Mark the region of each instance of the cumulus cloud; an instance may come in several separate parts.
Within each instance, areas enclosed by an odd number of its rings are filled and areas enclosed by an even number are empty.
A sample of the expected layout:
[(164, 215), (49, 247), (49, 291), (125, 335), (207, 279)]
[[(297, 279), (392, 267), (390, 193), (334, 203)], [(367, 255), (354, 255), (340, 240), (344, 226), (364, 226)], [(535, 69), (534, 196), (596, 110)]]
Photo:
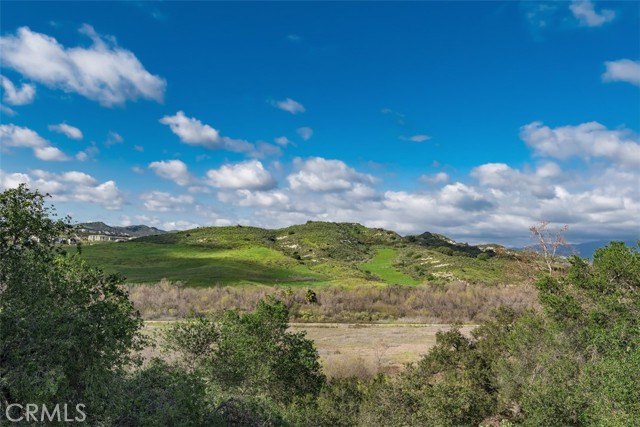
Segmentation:
[(373, 183), (376, 181), (374, 177), (370, 175), (358, 172), (339, 160), (329, 160), (319, 157), (315, 157), (305, 160), (298, 158), (294, 159), (294, 165), (298, 172), (290, 174), (287, 179), (291, 188), (295, 191), (329, 192), (336, 191), (345, 191), (351, 189), (358, 183)]
[(617, 81), (622, 82), (627, 82), (640, 87), (640, 61), (635, 61), (628, 59), (621, 59), (621, 60), (605, 62), (606, 71), (602, 76), (603, 81), (608, 82), (613, 82)]
[(36, 90), (35, 85), (23, 83), (20, 88), (16, 88), (11, 80), (10, 80), (4, 76), (0, 75), (0, 83), (4, 92), (3, 98), (5, 102), (11, 105), (24, 105), (32, 103), (35, 97)]
[(132, 52), (118, 46), (114, 38), (101, 36), (91, 26), (84, 24), (79, 31), (93, 41), (89, 48), (79, 47), (65, 47), (54, 38), (45, 34), (32, 31), (27, 27), (20, 27), (15, 34), (0, 37), (0, 49), (2, 53), (4, 66), (12, 68), (32, 80), (52, 88), (80, 94), (107, 107), (124, 104), (127, 100), (148, 99), (162, 102), (166, 85), (163, 79), (148, 72)]
[(62, 161), (69, 160), (67, 156), (59, 149), (50, 145), (50, 142), (46, 140), (34, 131), (28, 128), (17, 126), (13, 124), (0, 125), (0, 142), (2, 147), (31, 148), (35, 156), (41, 160), (50, 161)]
[(255, 191), (247, 189), (241, 189), (234, 192), (220, 192), (218, 195), (218, 199), (224, 203), (228, 203), (243, 207), (266, 208), (286, 208), (289, 201), (289, 198), (285, 192), (281, 191)]
[(61, 123), (56, 125), (49, 125), (48, 128), (50, 131), (59, 133), (63, 134), (69, 138), (76, 140), (80, 140), (83, 138), (83, 134), (79, 128), (69, 125), (65, 123)]
[(281, 101), (272, 101), (272, 105), (284, 111), (286, 111), (294, 115), (300, 113), (305, 112), (305, 107), (300, 103), (290, 98), (286, 98), (285, 100)]
[(188, 195), (173, 196), (167, 192), (153, 191), (147, 193), (143, 193), (140, 197), (146, 210), (157, 212), (182, 212), (186, 210), (186, 205), (192, 205), (195, 200), (193, 196)]
[(532, 147), (537, 155), (563, 159), (578, 157), (585, 159), (594, 158), (606, 158), (621, 166), (640, 167), (640, 145), (637, 141), (637, 137), (633, 137), (629, 131), (617, 130), (610, 130), (600, 123), (594, 122), (585, 123), (575, 126), (565, 126), (552, 129), (540, 122), (534, 122), (522, 127), (520, 134), (525, 143)]
[(243, 140), (239, 140), (219, 135), (219, 131), (195, 118), (186, 117), (183, 111), (179, 111), (173, 116), (166, 116), (160, 119), (160, 123), (168, 125), (173, 133), (177, 135), (183, 143), (195, 146), (202, 146), (209, 149), (224, 149), (236, 152), (247, 152), (254, 149), (253, 144)]
[(313, 135), (313, 130), (309, 127), (301, 127), (296, 130), (297, 134), (304, 140), (306, 141), (310, 139)]
[(598, 13), (595, 9), (594, 3), (590, 0), (574, 0), (570, 6), (570, 9), (574, 16), (579, 22), (581, 26), (592, 27), (598, 27), (610, 22), (614, 19), (616, 14), (613, 10), (603, 9)]
[(34, 170), (29, 173), (6, 173), (0, 170), (0, 185), (3, 189), (14, 188), (21, 183), (25, 183), (32, 189), (37, 189), (44, 193), (51, 194), (54, 202), (80, 202), (96, 204), (110, 210), (116, 210), (121, 209), (125, 202), (125, 198), (118, 188), (115, 182), (111, 180), (101, 183), (92, 176), (80, 171), (70, 171), (58, 174), (42, 170)]
[(169, 160), (167, 161), (157, 161), (150, 163), (148, 167), (154, 171), (159, 177), (173, 181), (180, 186), (187, 186), (195, 180), (189, 172), (186, 164), (179, 160)]
[(447, 185), (441, 190), (439, 200), (446, 205), (450, 205), (458, 208), (464, 211), (485, 211), (495, 206), (494, 203), (484, 196), (477, 190), (459, 182)]
[(207, 172), (208, 182), (211, 185), (220, 188), (231, 189), (266, 190), (276, 187), (276, 182), (270, 172), (266, 170), (261, 162), (256, 160), (252, 160), (235, 164), (224, 165), (217, 169), (212, 169)]

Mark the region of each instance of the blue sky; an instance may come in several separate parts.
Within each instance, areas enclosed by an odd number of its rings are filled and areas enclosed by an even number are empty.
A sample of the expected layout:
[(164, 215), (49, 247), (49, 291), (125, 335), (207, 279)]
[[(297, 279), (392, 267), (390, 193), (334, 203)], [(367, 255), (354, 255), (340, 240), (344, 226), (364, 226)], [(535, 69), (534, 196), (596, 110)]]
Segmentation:
[(60, 213), (70, 213), (76, 221), (101, 220), (111, 224), (144, 223), (167, 229), (182, 229), (200, 225), (250, 224), (272, 228), (313, 220), (359, 222), (404, 233), (439, 232), (467, 242), (527, 243), (528, 226), (542, 219), (568, 225), (573, 242), (604, 238), (632, 239), (640, 237), (640, 23), (638, 2), (579, 2), (280, 2), (42, 2), (3, 2), (0, 23), (0, 61), (2, 80), (0, 184), (4, 189), (22, 182), (51, 193)]

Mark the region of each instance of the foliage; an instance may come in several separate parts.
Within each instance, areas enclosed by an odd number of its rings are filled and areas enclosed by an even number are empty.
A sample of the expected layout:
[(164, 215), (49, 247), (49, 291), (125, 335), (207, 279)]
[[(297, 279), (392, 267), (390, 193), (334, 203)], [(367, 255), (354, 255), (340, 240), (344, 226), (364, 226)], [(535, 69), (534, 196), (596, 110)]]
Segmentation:
[(360, 425), (413, 426), (425, 425), (442, 426), (457, 426), (478, 425), (487, 420), (496, 420), (508, 425), (535, 426), (547, 425), (598, 426), (627, 426), (640, 424), (640, 297), (640, 252), (619, 242), (614, 242), (596, 253), (592, 264), (574, 257), (569, 272), (561, 278), (546, 276), (538, 281), (539, 296), (543, 311), (519, 313), (505, 309), (499, 310), (493, 319), (478, 327), (469, 339), (455, 331), (438, 334), (438, 344), (416, 365), (410, 366), (397, 377), (381, 380), (360, 409)]
[(228, 396), (245, 396), (250, 395), (265, 396), (278, 402), (289, 402), (296, 396), (317, 395), (324, 382), (317, 353), (311, 341), (304, 338), (304, 333), (288, 333), (288, 309), (283, 303), (271, 297), (261, 301), (254, 312), (243, 314), (231, 309), (216, 318), (203, 318), (179, 323), (167, 331), (166, 338), (169, 348), (180, 353), (186, 365), (200, 372), (216, 387)]
[(153, 359), (146, 367), (135, 372), (130, 376), (123, 378), (118, 399), (119, 406), (113, 419), (113, 427), (154, 427), (169, 426), (198, 427), (203, 425), (212, 426), (224, 426), (222, 418), (212, 407), (206, 394), (206, 385), (200, 377), (176, 366), (172, 366), (158, 359)]
[(89, 419), (94, 421), (107, 413), (114, 378), (133, 362), (132, 351), (140, 346), (138, 331), (143, 323), (120, 284), (122, 280), (117, 276), (103, 274), (100, 270), (90, 267), (76, 256), (67, 254), (56, 245), (56, 240), (69, 229), (68, 221), (48, 218), (54, 212), (44, 204), (44, 195), (21, 186), (0, 194), (0, 285), (0, 403), (35, 403), (56, 404), (62, 402), (82, 403), (86, 405)]

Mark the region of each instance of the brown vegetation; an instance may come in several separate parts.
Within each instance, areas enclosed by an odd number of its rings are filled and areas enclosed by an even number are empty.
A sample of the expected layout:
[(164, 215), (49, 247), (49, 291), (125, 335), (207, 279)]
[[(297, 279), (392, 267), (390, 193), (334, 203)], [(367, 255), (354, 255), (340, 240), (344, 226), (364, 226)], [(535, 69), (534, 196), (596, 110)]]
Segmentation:
[(268, 295), (273, 295), (286, 302), (293, 322), (360, 322), (397, 321), (427, 323), (478, 323), (488, 318), (491, 312), (502, 305), (507, 305), (517, 310), (537, 308), (536, 291), (532, 285), (487, 285), (456, 282), (438, 285), (406, 286), (363, 286), (341, 287), (334, 286), (314, 289), (317, 302), (309, 302), (306, 288), (288, 288), (261, 286), (239, 287), (189, 288), (163, 281), (156, 285), (130, 285), (129, 290), (131, 299), (145, 320), (183, 318), (188, 316), (222, 311), (233, 308), (243, 311), (253, 311), (259, 300)]

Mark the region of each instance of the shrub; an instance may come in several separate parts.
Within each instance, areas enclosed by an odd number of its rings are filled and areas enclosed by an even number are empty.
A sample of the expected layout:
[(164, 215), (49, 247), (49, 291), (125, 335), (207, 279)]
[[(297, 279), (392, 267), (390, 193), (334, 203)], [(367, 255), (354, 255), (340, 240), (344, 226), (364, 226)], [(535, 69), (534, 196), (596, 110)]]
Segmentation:
[(249, 392), (253, 395), (263, 395), (278, 402), (289, 402), (296, 396), (316, 396), (324, 382), (324, 376), (321, 371), (318, 355), (311, 341), (305, 339), (303, 332), (295, 333), (287, 332), (288, 324), (288, 310), (285, 304), (273, 298), (268, 298), (259, 302), (255, 312), (242, 314), (234, 310), (229, 310), (216, 318), (205, 318), (181, 322), (169, 329), (165, 335), (169, 348), (182, 354), (183, 361), (199, 370), (226, 393), (232, 395), (243, 395)]

